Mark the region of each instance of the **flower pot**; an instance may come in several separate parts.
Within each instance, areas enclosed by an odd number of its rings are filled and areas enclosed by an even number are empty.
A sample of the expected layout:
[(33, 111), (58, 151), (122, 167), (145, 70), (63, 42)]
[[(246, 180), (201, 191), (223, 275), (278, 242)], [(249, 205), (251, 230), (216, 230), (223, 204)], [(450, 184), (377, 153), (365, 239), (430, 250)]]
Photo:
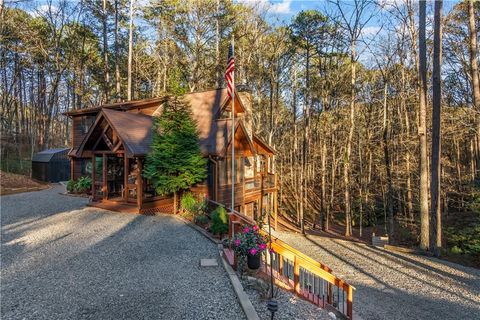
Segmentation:
[(247, 260), (248, 268), (252, 270), (256, 270), (260, 268), (261, 256), (260, 254), (254, 255), (248, 254), (247, 256)]

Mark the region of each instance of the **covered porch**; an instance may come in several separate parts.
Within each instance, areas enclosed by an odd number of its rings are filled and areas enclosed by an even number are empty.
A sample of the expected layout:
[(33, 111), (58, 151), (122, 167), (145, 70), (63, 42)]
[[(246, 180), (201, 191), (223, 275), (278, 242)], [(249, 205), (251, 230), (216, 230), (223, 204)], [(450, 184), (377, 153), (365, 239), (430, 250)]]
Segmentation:
[(119, 111), (103, 109), (97, 117), (76, 153), (79, 157), (91, 160), (92, 194), (92, 205), (112, 210), (139, 213), (170, 212), (173, 208), (173, 201), (169, 197), (157, 196), (153, 187), (142, 175), (144, 160), (150, 144), (152, 120), (150, 116), (139, 114), (129, 114)]

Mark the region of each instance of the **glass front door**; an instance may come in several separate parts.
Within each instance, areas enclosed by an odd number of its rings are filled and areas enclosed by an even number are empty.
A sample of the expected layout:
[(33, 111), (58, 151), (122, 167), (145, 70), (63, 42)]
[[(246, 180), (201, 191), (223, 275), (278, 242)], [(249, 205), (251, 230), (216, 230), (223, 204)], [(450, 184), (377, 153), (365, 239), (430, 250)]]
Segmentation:
[(94, 166), (95, 164), (94, 173), (95, 171), (94, 180), (95, 191), (94, 198), (97, 199), (103, 199), (103, 155), (99, 154), (101, 155), (95, 155), (94, 158)]
[(108, 199), (115, 200), (123, 200), (124, 184), (125, 183), (124, 176), (124, 159), (123, 154), (114, 154), (112, 155), (106, 155), (107, 159), (106, 158), (107, 168), (106, 177), (107, 195)]

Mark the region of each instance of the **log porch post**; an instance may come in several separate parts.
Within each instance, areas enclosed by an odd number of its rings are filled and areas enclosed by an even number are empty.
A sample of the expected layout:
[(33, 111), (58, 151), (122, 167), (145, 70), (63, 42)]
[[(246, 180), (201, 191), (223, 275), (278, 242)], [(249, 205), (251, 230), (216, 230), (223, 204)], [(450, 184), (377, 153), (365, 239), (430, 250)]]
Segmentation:
[(126, 202), (128, 201), (128, 183), (129, 165), (129, 159), (127, 156), (126, 151), (124, 154), (124, 192), (123, 197)]
[(103, 176), (102, 188), (103, 194), (103, 199), (107, 199), (108, 197), (107, 178), (107, 156), (104, 152), (103, 154), (103, 166), (102, 170)]
[(95, 200), (96, 198), (95, 182), (96, 172), (95, 168), (96, 168), (95, 154), (93, 154), (92, 159), (92, 199)]
[(143, 170), (142, 166), (142, 162), (140, 158), (136, 158), (138, 171), (137, 176), (137, 205), (139, 210), (141, 209), (143, 201), (143, 187), (142, 170)]

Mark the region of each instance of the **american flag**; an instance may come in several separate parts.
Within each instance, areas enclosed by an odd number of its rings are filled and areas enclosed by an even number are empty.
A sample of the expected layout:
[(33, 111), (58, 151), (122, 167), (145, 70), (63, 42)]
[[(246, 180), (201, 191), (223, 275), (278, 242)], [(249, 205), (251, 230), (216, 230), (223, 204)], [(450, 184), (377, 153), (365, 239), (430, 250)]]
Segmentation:
[(234, 74), (235, 65), (234, 60), (234, 53), (233, 44), (230, 44), (229, 49), (228, 56), (227, 65), (225, 73), (225, 77), (227, 84), (227, 89), (228, 95), (232, 98), (233, 98)]

